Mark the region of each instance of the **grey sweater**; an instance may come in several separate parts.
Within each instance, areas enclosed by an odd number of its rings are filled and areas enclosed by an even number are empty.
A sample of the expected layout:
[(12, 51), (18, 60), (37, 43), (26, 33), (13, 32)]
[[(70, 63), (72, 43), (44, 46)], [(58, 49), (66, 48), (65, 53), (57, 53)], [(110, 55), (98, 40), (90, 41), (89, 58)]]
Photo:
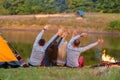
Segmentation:
[(87, 46), (83, 47), (74, 48), (72, 44), (73, 44), (74, 40), (78, 39), (79, 37), (80, 39), (80, 35), (78, 35), (76, 36), (70, 40), (67, 46), (67, 64), (66, 62), (67, 66), (72, 67), (78, 67), (79, 65), (78, 60), (81, 53), (97, 45), (98, 43), (99, 42), (95, 42)]
[(35, 43), (34, 41), (33, 47), (30, 58), (28, 62), (29, 63), (34, 66), (40, 66), (41, 63), (44, 57), (46, 48), (47, 48), (50, 43), (55, 39), (57, 35), (54, 35), (44, 46), (40, 46), (38, 43), (38, 42), (41, 38), (44, 33), (44, 30), (42, 30), (38, 35), (36, 38)]

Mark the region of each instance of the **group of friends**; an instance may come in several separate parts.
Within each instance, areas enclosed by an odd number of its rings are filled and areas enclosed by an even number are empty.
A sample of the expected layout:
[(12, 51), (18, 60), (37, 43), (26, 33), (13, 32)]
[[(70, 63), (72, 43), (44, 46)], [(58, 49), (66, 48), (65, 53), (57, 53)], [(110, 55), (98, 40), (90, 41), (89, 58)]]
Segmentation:
[[(88, 36), (87, 33), (76, 34), (76, 31), (73, 31), (71, 35), (71, 33), (69, 33), (62, 28), (58, 29), (58, 31), (46, 44), (46, 40), (42, 38), (43, 35), (45, 31), (47, 31), (50, 26), (51, 25), (45, 25), (45, 26), (38, 35), (35, 40), (29, 61), (28, 60), (28, 65), (31, 66), (36, 66), (34, 67), (41, 66), (47, 66), (45, 67), (52, 66), (64, 66), (74, 68), (80, 68), (84, 66), (84, 57), (79, 55), (81, 54), (81, 53), (96, 46), (96, 45), (104, 43), (102, 39), (98, 39), (97, 41), (93, 43), (88, 45), (89, 46), (81, 47), (80, 44), (80, 38), (82, 37), (86, 38)], [(69, 42), (66, 41), (66, 37), (69, 35), (73, 36), (72, 37)]]

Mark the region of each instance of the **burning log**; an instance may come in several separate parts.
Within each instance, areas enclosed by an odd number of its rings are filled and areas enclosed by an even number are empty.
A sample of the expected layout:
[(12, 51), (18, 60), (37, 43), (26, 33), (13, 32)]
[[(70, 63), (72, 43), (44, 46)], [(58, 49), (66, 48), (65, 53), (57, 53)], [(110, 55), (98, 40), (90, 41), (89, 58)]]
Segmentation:
[(92, 66), (90, 67), (92, 68), (99, 67), (103, 67), (101, 66), (105, 67), (109, 67), (115, 65), (116, 65), (120, 66), (120, 61), (116, 62), (109, 62), (101, 61), (103, 62)]
[(105, 67), (109, 67), (115, 65), (120, 66), (120, 61), (115, 60), (115, 58), (113, 57), (108, 56), (110, 55), (106, 55), (106, 50), (103, 50), (102, 58), (101, 63), (91, 66), (91, 68), (100, 67), (104, 66)]

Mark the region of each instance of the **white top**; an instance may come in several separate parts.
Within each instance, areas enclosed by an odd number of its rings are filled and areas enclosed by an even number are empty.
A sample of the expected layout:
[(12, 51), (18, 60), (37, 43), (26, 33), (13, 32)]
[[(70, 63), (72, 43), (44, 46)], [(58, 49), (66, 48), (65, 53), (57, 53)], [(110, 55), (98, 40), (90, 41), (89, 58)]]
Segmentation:
[(67, 66), (72, 67), (78, 67), (79, 65), (78, 60), (81, 53), (97, 45), (99, 43), (97, 42), (93, 43), (87, 46), (83, 47), (74, 48), (72, 44), (73, 44), (74, 40), (78, 39), (79, 37), (80, 39), (80, 35), (78, 35), (76, 36), (70, 40), (67, 46)]
[(40, 66), (41, 62), (43, 59), (45, 52), (45, 51), (49, 44), (53, 41), (56, 36), (57, 38), (57, 35), (53, 36), (48, 42), (48, 44), (47, 42), (44, 46), (40, 46), (38, 43), (42, 36), (44, 32), (44, 30), (42, 30), (38, 35), (36, 38), (35, 42), (34, 42), (32, 51), (29, 61), (30, 64), (36, 66)]

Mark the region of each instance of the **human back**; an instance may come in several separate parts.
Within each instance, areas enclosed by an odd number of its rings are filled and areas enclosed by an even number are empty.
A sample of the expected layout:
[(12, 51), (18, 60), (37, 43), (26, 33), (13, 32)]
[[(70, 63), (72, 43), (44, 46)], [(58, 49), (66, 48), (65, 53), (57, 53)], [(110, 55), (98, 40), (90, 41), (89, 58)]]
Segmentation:
[(30, 58), (28, 62), (29, 65), (36, 66), (40, 66), (41, 62), (43, 59), (46, 48), (49, 43), (49, 41), (46, 45), (45, 41), (46, 40), (42, 38), (43, 35), (46, 29), (47, 30), (49, 26), (50, 25), (46, 25), (40, 32), (37, 36), (33, 45), (33, 46)]
[[(103, 40), (101, 39), (99, 39), (95, 42), (88, 45), (84, 47), (80, 47), (80, 43), (79, 38), (82, 37), (86, 37), (87, 36), (86, 33), (83, 33), (79, 34), (72, 38), (69, 42), (67, 46), (67, 60), (66, 65), (70, 67), (80, 67), (80, 65), (81, 67), (80, 62), (84, 62), (79, 60), (84, 60), (80, 58), (80, 54), (85, 51), (99, 44), (103, 43)], [(83, 64), (82, 63), (82, 65), (83, 65)]]
[(58, 55), (57, 60), (57, 64), (63, 66), (65, 65), (66, 61), (66, 51), (67, 45), (67, 41), (65, 41), (62, 43), (61, 44), (59, 47)]

